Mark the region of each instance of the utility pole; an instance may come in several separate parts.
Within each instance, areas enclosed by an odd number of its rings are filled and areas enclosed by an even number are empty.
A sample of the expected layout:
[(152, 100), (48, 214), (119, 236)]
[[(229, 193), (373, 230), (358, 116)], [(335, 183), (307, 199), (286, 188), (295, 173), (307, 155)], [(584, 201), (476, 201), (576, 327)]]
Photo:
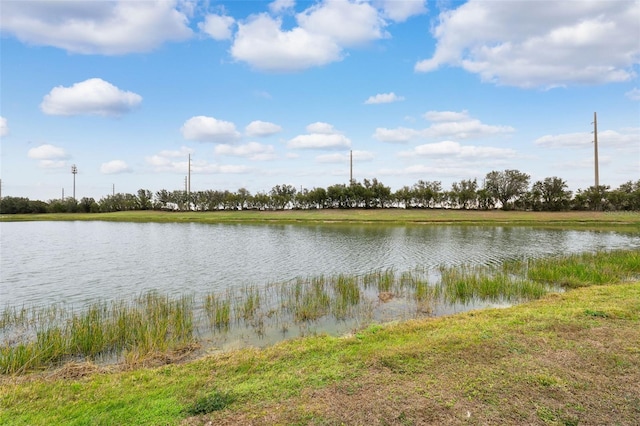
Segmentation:
[(190, 196), (191, 188), (191, 156), (189, 153), (188, 158), (188, 180), (187, 195)]
[(75, 201), (76, 197), (76, 190), (75, 179), (77, 172), (77, 168), (75, 164), (71, 166), (71, 171), (73, 175), (73, 198)]
[(598, 153), (598, 140), (597, 119), (597, 115), (595, 111), (594, 113), (594, 119), (593, 123), (594, 127), (594, 151), (595, 173), (595, 185), (597, 189), (599, 186), (599, 176)]
[(112, 196), (115, 196), (115, 184), (112, 184)]
[(352, 185), (354, 184), (353, 179), (353, 152), (354, 151), (350, 150), (350, 185)]

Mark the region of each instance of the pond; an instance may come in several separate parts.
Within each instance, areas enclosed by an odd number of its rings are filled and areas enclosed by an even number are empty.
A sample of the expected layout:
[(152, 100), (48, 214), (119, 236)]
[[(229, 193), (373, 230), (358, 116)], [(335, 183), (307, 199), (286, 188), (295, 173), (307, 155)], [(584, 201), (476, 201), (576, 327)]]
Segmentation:
[(344, 274), (357, 275), (388, 268), (403, 271), (418, 267), (427, 269), (445, 265), (500, 263), (507, 260), (601, 250), (640, 248), (640, 238), (637, 234), (515, 227), (338, 225), (303, 226), (297, 225), (263, 225), (123, 223), (78, 221), (74, 222), (6, 222), (0, 224), (0, 307), (60, 304), (80, 306), (99, 300), (128, 299), (152, 290), (171, 295), (191, 294), (200, 295), (236, 287), (284, 282), (299, 277)]

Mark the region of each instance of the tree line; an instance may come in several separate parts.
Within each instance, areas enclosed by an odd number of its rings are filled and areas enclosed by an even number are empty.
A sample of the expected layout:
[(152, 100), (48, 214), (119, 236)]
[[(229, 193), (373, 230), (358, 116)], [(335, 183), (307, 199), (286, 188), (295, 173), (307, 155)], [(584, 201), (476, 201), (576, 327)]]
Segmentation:
[(404, 186), (395, 192), (376, 179), (332, 185), (326, 188), (299, 189), (287, 184), (274, 186), (270, 191), (253, 194), (242, 188), (235, 192), (224, 190), (210, 190), (190, 192), (181, 190), (169, 191), (163, 189), (154, 193), (147, 189), (139, 189), (136, 194), (118, 193), (104, 197), (97, 201), (86, 197), (79, 200), (72, 198), (51, 200), (47, 202), (30, 200), (22, 197), (4, 197), (0, 202), (0, 214), (32, 213), (73, 213), (78, 212), (93, 213), (138, 210), (171, 210), (186, 211), (315, 209), (394, 208), (416, 209), (439, 208), (489, 210), (493, 209), (541, 211), (602, 210), (640, 211), (640, 180), (627, 182), (612, 190), (609, 185), (591, 186), (585, 190), (569, 191), (566, 181), (558, 177), (550, 177), (530, 184), (530, 176), (517, 170), (505, 170), (488, 172), (480, 186), (477, 179), (454, 182), (449, 190), (444, 190), (440, 181), (428, 181), (420, 180), (412, 186)]

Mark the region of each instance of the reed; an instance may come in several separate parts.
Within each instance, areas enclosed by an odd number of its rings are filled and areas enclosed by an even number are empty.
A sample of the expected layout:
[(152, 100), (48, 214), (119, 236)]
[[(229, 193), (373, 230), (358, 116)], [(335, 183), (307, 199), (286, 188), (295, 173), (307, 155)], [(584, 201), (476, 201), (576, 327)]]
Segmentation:
[(290, 282), (263, 287), (245, 286), (239, 293), (229, 290), (222, 294), (209, 293), (198, 301), (191, 294), (174, 298), (154, 292), (143, 293), (129, 301), (97, 302), (77, 312), (57, 305), (46, 307), (6, 307), (0, 314), (0, 374), (11, 374), (37, 369), (78, 358), (96, 359), (102, 356), (121, 357), (126, 361), (137, 362), (149, 354), (167, 352), (187, 347), (196, 341), (196, 331), (200, 324), (194, 313), (204, 309), (210, 327), (223, 334), (231, 330), (233, 313), (237, 323), (250, 324), (259, 336), (270, 326), (279, 326), (285, 335), (292, 323), (301, 324), (332, 315), (337, 320), (353, 319), (364, 327), (373, 317), (373, 310), (382, 307), (377, 298), (381, 292), (393, 292), (393, 296), (408, 304), (415, 302), (415, 315), (431, 314), (436, 303), (469, 303), (476, 300), (505, 301), (509, 302), (539, 298), (556, 286), (573, 287), (602, 284), (640, 278), (640, 251), (589, 253), (556, 258), (528, 260), (512, 260), (499, 265), (472, 265), (442, 266), (436, 272), (417, 269), (397, 275), (392, 269), (378, 270), (361, 276), (345, 274), (330, 277), (320, 276), (296, 279)]

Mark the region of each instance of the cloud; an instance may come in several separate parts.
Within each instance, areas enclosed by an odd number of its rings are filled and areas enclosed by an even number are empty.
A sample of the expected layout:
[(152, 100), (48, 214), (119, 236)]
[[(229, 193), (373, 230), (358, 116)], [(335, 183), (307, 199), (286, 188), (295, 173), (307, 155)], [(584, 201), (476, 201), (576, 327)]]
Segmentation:
[(0, 116), (0, 137), (2, 137), (8, 135), (9, 131), (7, 120), (5, 117)]
[(306, 128), (308, 134), (300, 135), (290, 140), (287, 145), (289, 148), (298, 149), (309, 149), (336, 150), (345, 149), (351, 147), (351, 141), (337, 130), (331, 124), (324, 122), (316, 122), (309, 124)]
[(383, 142), (400, 143), (405, 143), (417, 138), (436, 139), (463, 139), (480, 138), (488, 136), (503, 135), (510, 134), (516, 130), (510, 126), (500, 126), (483, 124), (480, 120), (470, 117), (467, 111), (458, 112), (450, 111), (429, 111), (423, 115), (428, 120), (430, 120), (433, 124), (427, 128), (418, 130), (410, 128), (400, 127), (395, 129), (381, 128), (377, 128), (373, 136), (374, 138)]
[(287, 147), (295, 149), (348, 149), (351, 145), (351, 141), (343, 135), (339, 134), (325, 134), (315, 133), (313, 134), (299, 135), (289, 141)]
[(64, 159), (68, 158), (68, 156), (64, 149), (53, 145), (48, 144), (44, 144), (34, 148), (30, 148), (27, 154), (30, 159), (46, 160), (59, 159)]
[[(192, 151), (188, 148), (182, 147), (177, 151), (162, 151), (154, 155), (145, 158), (146, 163), (150, 165), (153, 171), (160, 173), (171, 173), (186, 174), (188, 171), (189, 163), (186, 157)], [(243, 165), (221, 165), (207, 162), (206, 160), (192, 159), (191, 164), (192, 173), (203, 174), (241, 174), (253, 172), (253, 168)]]
[[(534, 144), (541, 147), (552, 148), (593, 148), (594, 135), (589, 132), (577, 132), (572, 133), (553, 135), (545, 135), (535, 140)], [(629, 147), (631, 148), (640, 146), (640, 128), (630, 128), (624, 129), (620, 132), (612, 130), (598, 131), (598, 141), (599, 147), (613, 146), (618, 147)]]
[(465, 121), (469, 119), (468, 111), (464, 110), (460, 112), (448, 111), (430, 111), (424, 114), (425, 119), (432, 122), (444, 122), (461, 121)]
[(417, 146), (413, 150), (400, 152), (397, 156), (410, 158), (416, 156), (439, 157), (451, 157), (464, 159), (467, 158), (473, 159), (484, 158), (498, 159), (496, 158), (512, 158), (517, 155), (516, 151), (512, 149), (508, 149), (467, 145), (462, 145), (457, 142), (451, 141), (443, 141), (438, 143), (426, 144)]
[(418, 62), (415, 66), (416, 72), (430, 72), (446, 65), (461, 67), (467, 71), (479, 75), (483, 82), (527, 88), (541, 87), (546, 88), (575, 84), (600, 84), (627, 81), (635, 77), (634, 66), (638, 64), (640, 48), (636, 38), (628, 35), (637, 33), (637, 24), (640, 20), (640, 3), (635, 1), (623, 2), (536, 2), (532, 1), (492, 2), (471, 0), (455, 9), (442, 12), (439, 18), (439, 23), (432, 31), (437, 43), (433, 57)]
[(39, 160), (38, 165), (42, 168), (53, 169), (66, 167), (67, 164), (65, 160), (69, 157), (64, 149), (50, 144), (44, 144), (37, 147), (29, 149), (27, 156), (32, 159)]
[(376, 104), (391, 103), (401, 101), (403, 101), (405, 98), (401, 96), (397, 96), (395, 93), (391, 92), (391, 93), (382, 94), (378, 94), (370, 97), (363, 103), (368, 104)]
[(292, 9), (295, 5), (295, 0), (276, 0), (269, 4), (269, 10), (274, 14), (278, 14), (284, 11)]
[[(331, 154), (327, 154), (316, 156), (316, 161), (320, 163), (348, 163), (350, 160), (350, 154), (346, 153), (335, 153)], [(371, 161), (375, 157), (374, 153), (367, 151), (353, 151), (353, 161), (364, 162)]]
[(184, 139), (206, 142), (226, 143), (239, 139), (241, 135), (237, 130), (234, 123), (216, 119), (216, 118), (204, 116), (194, 116), (185, 122), (181, 129)]
[(248, 158), (249, 160), (260, 161), (270, 160), (275, 158), (275, 148), (271, 145), (265, 145), (255, 142), (250, 142), (247, 144), (236, 146), (225, 144), (217, 145), (214, 149), (214, 154), (218, 155), (244, 157)]
[(185, 2), (158, 0), (134, 1), (125, 0), (111, 1), (77, 0), (67, 1), (29, 0), (31, 1), (3, 1), (0, 22), (3, 32), (11, 34), (24, 43), (35, 45), (54, 46), (74, 53), (116, 55), (150, 51), (169, 41), (181, 41), (192, 37), (192, 32), (188, 25), (187, 10), (180, 10), (178, 5), (189, 5)]
[(110, 83), (98, 78), (93, 78), (77, 83), (69, 87), (58, 86), (54, 88), (44, 97), (40, 107), (45, 114), (52, 115), (62, 115), (66, 116), (86, 114), (90, 115), (115, 116), (128, 112), (139, 105), (142, 101), (142, 97), (135, 93), (121, 90)]
[(636, 101), (640, 101), (640, 89), (636, 88), (633, 89), (625, 93), (625, 96), (631, 100)]
[(306, 129), (309, 133), (326, 134), (333, 134), (338, 133), (334, 126), (328, 123), (322, 122), (315, 122), (308, 125)]
[(375, 4), (382, 8), (385, 16), (396, 22), (404, 22), (410, 17), (427, 13), (426, 1), (422, 0), (376, 0)]
[(235, 19), (229, 16), (225, 16), (210, 14), (205, 17), (205, 21), (198, 24), (199, 29), (211, 37), (216, 40), (227, 40), (232, 38), (232, 31), (231, 27), (235, 24)]
[(282, 127), (273, 123), (256, 120), (247, 125), (245, 129), (245, 133), (250, 136), (261, 137), (269, 136), (278, 133), (282, 131)]
[(415, 138), (420, 136), (420, 131), (410, 128), (400, 127), (395, 129), (381, 128), (376, 128), (375, 132), (373, 135), (374, 138), (382, 142), (397, 143), (406, 143)]
[(130, 167), (124, 161), (120, 160), (114, 160), (104, 163), (100, 167), (100, 172), (103, 174), (118, 174), (131, 172)]
[[(254, 68), (269, 71), (298, 71), (339, 61), (343, 58), (345, 49), (362, 45), (387, 36), (384, 28), (386, 24), (372, 5), (365, 2), (346, 0), (330, 0), (315, 4), (295, 16), (297, 25), (290, 29), (282, 29), (283, 23), (280, 17), (273, 17), (266, 13), (253, 15), (242, 22), (238, 22), (238, 29), (230, 50), (232, 57), (239, 61), (245, 62)], [(288, 2), (271, 3), (272, 9), (282, 10), (282, 6), (289, 6)]]

